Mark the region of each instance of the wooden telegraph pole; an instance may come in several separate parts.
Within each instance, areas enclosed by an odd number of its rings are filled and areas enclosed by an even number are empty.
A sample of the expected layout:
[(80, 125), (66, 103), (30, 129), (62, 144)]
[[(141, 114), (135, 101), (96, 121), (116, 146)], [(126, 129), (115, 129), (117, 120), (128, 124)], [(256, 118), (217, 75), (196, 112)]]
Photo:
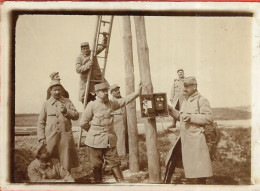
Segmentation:
[[(140, 74), (141, 81), (143, 85), (142, 92), (142, 93), (147, 94), (152, 94), (153, 92), (153, 88), (151, 78), (149, 59), (149, 52), (147, 44), (145, 25), (144, 17), (142, 16), (134, 16), (136, 36), (137, 42), (138, 57)], [(160, 183), (161, 181), (160, 159), (159, 154), (157, 147), (157, 138), (156, 121), (154, 117), (149, 117), (151, 118), (146, 118), (144, 121), (146, 137), (147, 154), (148, 160), (149, 182), (154, 183)]]
[[(133, 172), (139, 172), (139, 160), (138, 139), (137, 121), (136, 114), (136, 101), (133, 101), (126, 106), (127, 114), (128, 133), (129, 139), (129, 163), (130, 171)], [(135, 91), (134, 70), (133, 59), (132, 42), (131, 27), (130, 16), (123, 16), (123, 37), (124, 47), (125, 67), (125, 71), (126, 79), (125, 77), (126, 91), (126, 95), (130, 94)]]

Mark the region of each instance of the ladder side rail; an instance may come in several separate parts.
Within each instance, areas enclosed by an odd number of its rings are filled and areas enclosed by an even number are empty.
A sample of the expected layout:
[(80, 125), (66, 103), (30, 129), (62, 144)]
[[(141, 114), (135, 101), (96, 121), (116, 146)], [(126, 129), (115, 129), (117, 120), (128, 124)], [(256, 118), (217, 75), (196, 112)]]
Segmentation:
[[(94, 40), (93, 46), (91, 54), (92, 63), (93, 61), (94, 56), (96, 56), (96, 52), (98, 40), (98, 35), (99, 37), (98, 33), (100, 29), (100, 24), (101, 16), (98, 16), (96, 28)], [(84, 110), (87, 104), (87, 100), (89, 91), (90, 80), (92, 73), (92, 66), (89, 71), (89, 74), (87, 80), (85, 93), (84, 100)]]
[(112, 31), (113, 21), (114, 16), (111, 16), (110, 24), (108, 33), (109, 33), (107, 41), (107, 46), (105, 52), (104, 64), (102, 72), (102, 81), (104, 81), (105, 75), (105, 73), (107, 61), (109, 49), (109, 47), (111, 36)]
[[(99, 35), (97, 35), (100, 28), (100, 24), (99, 26), (100, 20), (100, 16), (97, 16), (97, 21), (96, 30), (94, 34), (95, 35), (94, 39), (93, 48), (91, 54), (91, 58), (93, 62), (93, 58), (96, 53), (96, 49), (97, 37)], [(87, 80), (85, 93), (84, 100), (83, 109), (85, 109), (87, 104), (88, 95), (90, 82), (90, 79), (92, 71), (92, 66), (89, 71), (89, 74)], [(79, 137), (77, 146), (78, 146), (79, 149), (81, 145), (82, 128), (80, 127)]]

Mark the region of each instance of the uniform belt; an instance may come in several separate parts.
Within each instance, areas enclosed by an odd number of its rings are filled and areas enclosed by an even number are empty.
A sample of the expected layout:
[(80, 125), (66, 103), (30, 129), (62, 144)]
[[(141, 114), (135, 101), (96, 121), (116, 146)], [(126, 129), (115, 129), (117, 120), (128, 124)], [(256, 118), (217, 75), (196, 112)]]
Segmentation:
[(102, 131), (100, 130), (109, 131), (107, 130), (111, 129), (112, 125), (104, 126), (97, 125), (93, 124), (91, 124), (91, 128), (93, 128), (95, 130)]

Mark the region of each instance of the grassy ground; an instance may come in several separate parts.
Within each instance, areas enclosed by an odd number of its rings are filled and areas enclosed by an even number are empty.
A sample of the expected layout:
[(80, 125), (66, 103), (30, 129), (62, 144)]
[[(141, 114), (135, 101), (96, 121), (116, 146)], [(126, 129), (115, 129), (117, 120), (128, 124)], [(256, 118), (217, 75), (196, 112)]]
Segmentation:
[[(212, 164), (214, 173), (214, 177), (210, 178), (207, 182), (209, 184), (237, 185), (250, 184), (251, 164), (251, 145), (250, 140), (251, 128), (238, 128), (232, 129), (225, 128), (221, 129), (222, 135)], [(33, 159), (33, 154), (34, 147), (37, 141), (35, 136), (21, 136), (15, 137), (14, 168), (13, 175), (15, 182), (27, 182), (28, 178), (26, 172), (27, 167)], [(126, 158), (122, 159), (122, 168), (126, 177), (126, 181), (132, 183), (148, 183), (148, 168), (146, 152), (145, 135), (139, 135), (139, 160), (141, 173), (133, 175), (127, 170), (128, 166), (128, 159)], [(77, 150), (80, 161), (80, 165), (78, 168), (72, 169), (72, 174), (78, 183), (91, 183), (92, 178), (88, 156), (88, 152), (86, 147), (82, 147)], [(172, 140), (176, 137), (176, 133), (165, 134), (161, 132), (158, 136), (158, 147), (160, 154), (160, 158), (162, 177), (162, 179), (165, 172), (164, 162), (166, 155), (172, 144)], [(179, 184), (184, 184), (189, 183), (184, 177), (182, 169), (176, 169), (176, 172), (173, 178), (173, 182)], [(109, 182), (110, 179), (114, 180), (108, 170), (104, 176), (105, 182)]]
[[(213, 115), (216, 121), (217, 120), (241, 120), (250, 119), (251, 117), (251, 107), (247, 106), (248, 107), (244, 107), (224, 108), (213, 108)], [(24, 126), (28, 127), (30, 126), (35, 127), (37, 126), (38, 114), (16, 114), (15, 117), (15, 126), (18, 127), (24, 127)], [(172, 121), (172, 118), (170, 117), (163, 117), (161, 118), (157, 117), (157, 122), (159, 122), (164, 121), (162, 122)], [(137, 119), (138, 123), (142, 122), (142, 120), (140, 111), (137, 111)], [(78, 127), (79, 120), (75, 121), (72, 121), (72, 126), (77, 125)]]

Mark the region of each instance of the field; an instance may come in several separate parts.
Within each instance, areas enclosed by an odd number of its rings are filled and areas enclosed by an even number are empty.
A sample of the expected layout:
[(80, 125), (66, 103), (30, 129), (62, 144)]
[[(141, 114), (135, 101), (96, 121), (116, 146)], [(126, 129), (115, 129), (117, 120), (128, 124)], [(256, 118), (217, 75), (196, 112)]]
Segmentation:
[[(214, 176), (207, 180), (207, 184), (220, 185), (246, 185), (251, 184), (251, 127), (250, 120), (251, 114), (249, 108), (223, 108), (221, 109), (213, 109), (214, 116), (218, 121), (221, 134), (221, 138), (217, 146), (215, 156), (212, 162)], [(29, 136), (15, 136), (13, 173), (12, 173), (14, 182), (22, 182), (23, 183), (28, 182), (27, 172), (27, 167), (33, 159), (34, 148), (37, 141), (36, 134), (37, 114), (18, 114), (15, 119), (16, 129), (23, 129), (23, 127), (33, 133)], [(139, 131), (139, 158), (140, 172), (134, 174), (129, 171), (128, 160), (127, 158), (122, 158), (121, 163), (121, 167), (127, 183), (148, 183), (148, 169), (146, 150), (145, 136), (142, 129)], [(162, 127), (159, 132), (160, 126), (157, 125), (158, 133), (158, 147), (160, 155), (161, 171), (162, 180), (165, 172), (165, 166), (164, 162), (168, 151), (176, 139), (179, 132), (178, 130), (174, 131), (166, 132), (162, 129), (170, 123), (170, 118), (160, 118), (156, 120)], [(90, 169), (90, 165), (88, 157), (88, 152), (87, 147), (83, 146), (77, 150), (80, 161), (80, 167), (71, 170), (73, 171), (71, 172), (77, 183), (82, 184), (92, 184), (92, 175)], [(183, 169), (177, 168), (172, 180), (173, 183), (178, 184), (190, 184), (189, 180), (185, 179), (184, 176)], [(104, 175), (104, 182), (108, 183), (116, 182), (107, 168)], [(138, 126), (142, 128), (142, 119), (138, 117)], [(78, 121), (73, 122), (73, 126), (78, 126)], [(76, 142), (78, 137), (76, 133), (73, 134)], [(140, 112), (136, 115), (140, 117)]]
[[(213, 108), (213, 115), (215, 120), (246, 120), (251, 118), (251, 111), (250, 113), (251, 108), (247, 106), (248, 107), (244, 107), (224, 108)], [(16, 114), (15, 117), (15, 126), (18, 127), (36, 127), (37, 125), (38, 114)], [(160, 118), (157, 118), (157, 122), (169, 122), (171, 121), (171, 117), (164, 117)], [(140, 111), (137, 111), (137, 122), (140, 123), (142, 122), (142, 118), (139, 116), (141, 116)], [(79, 120), (75, 121), (72, 121), (72, 125), (74, 126), (78, 126)]]

